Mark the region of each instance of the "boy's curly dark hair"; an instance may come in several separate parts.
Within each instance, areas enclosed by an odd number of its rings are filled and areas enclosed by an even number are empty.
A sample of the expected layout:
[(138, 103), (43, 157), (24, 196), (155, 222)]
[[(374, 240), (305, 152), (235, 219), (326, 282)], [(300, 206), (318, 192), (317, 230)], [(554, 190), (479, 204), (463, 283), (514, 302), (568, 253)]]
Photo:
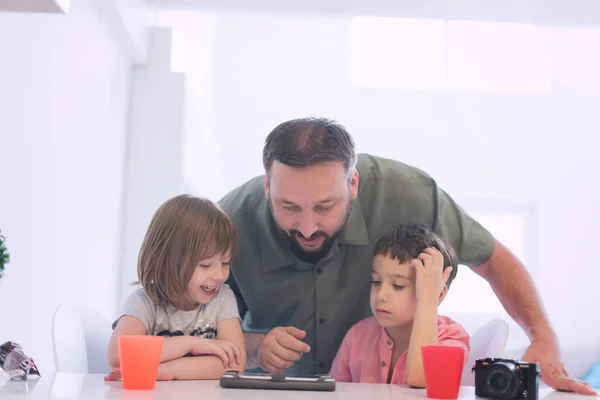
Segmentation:
[(444, 242), (438, 235), (433, 232), (425, 225), (419, 222), (411, 222), (411, 223), (396, 225), (392, 229), (381, 236), (375, 246), (374, 255), (382, 255), (398, 261), (400, 263), (405, 263), (417, 258), (425, 249), (431, 247), (435, 248), (441, 252), (444, 258), (444, 270), (448, 267), (453, 267), (446, 284), (448, 288), (457, 275), (457, 258), (453, 248)]

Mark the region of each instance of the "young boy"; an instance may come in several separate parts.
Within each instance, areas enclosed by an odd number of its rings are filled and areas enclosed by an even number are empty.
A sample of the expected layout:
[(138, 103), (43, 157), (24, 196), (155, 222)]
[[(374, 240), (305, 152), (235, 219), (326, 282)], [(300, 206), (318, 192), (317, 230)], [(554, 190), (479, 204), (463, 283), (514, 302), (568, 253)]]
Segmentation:
[(355, 324), (347, 333), (334, 360), (330, 373), (338, 382), (357, 382), (407, 384), (413, 387), (425, 387), (421, 347), (427, 345), (441, 345), (460, 346), (465, 348), (465, 363), (468, 359), (470, 347), (469, 335), (462, 326), (449, 318), (438, 315), (438, 306), (444, 298), (452, 281), (456, 275), (457, 260), (453, 250), (425, 226), (418, 223), (397, 226), (381, 237), (375, 246), (370, 301), (371, 309), (374, 315)]

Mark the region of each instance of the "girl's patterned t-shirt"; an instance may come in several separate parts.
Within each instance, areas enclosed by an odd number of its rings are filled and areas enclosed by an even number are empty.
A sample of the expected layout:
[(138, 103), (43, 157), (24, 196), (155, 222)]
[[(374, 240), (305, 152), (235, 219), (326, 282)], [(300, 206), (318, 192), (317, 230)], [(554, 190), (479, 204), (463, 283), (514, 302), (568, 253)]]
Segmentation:
[(121, 317), (127, 315), (137, 318), (145, 326), (147, 335), (162, 336), (181, 336), (186, 335), (214, 339), (217, 335), (217, 324), (221, 321), (232, 318), (240, 318), (236, 299), (234, 293), (227, 284), (223, 284), (216, 292), (208, 304), (201, 304), (193, 310), (189, 311), (178, 310), (170, 305), (157, 305), (152, 301), (143, 288), (138, 288), (129, 295), (124, 304), (121, 316), (113, 324), (113, 330)]

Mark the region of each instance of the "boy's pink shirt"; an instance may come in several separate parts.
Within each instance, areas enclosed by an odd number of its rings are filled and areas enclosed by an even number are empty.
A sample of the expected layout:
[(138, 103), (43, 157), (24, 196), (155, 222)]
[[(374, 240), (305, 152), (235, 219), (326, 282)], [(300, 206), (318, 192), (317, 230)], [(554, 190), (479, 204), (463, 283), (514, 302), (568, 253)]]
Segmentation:
[[(331, 369), (330, 374), (339, 382), (386, 383), (390, 368), (393, 347), (393, 343), (384, 328), (380, 326), (374, 317), (369, 317), (355, 324), (347, 333), (339, 349)], [(443, 345), (460, 346), (465, 348), (465, 364), (468, 360), (470, 349), (470, 338), (468, 332), (459, 324), (446, 316), (438, 316), (438, 344)], [(407, 352), (403, 352), (394, 369), (390, 384), (406, 384), (406, 372)]]

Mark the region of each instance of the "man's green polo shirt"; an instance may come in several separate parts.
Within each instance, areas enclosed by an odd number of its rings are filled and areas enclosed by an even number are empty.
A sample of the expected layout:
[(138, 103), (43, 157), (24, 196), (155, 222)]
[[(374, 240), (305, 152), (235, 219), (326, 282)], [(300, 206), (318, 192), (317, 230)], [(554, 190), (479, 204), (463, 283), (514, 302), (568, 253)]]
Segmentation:
[(294, 326), (307, 332), (306, 342), (312, 350), (287, 371), (293, 373), (327, 373), (346, 332), (361, 319), (371, 316), (369, 301), (372, 262), (375, 243), (380, 235), (400, 223), (419, 220), (430, 227), (454, 247), (461, 264), (468, 265), (481, 265), (490, 258), (494, 248), (494, 240), (491, 234), (469, 216), (424, 172), (396, 161), (360, 154), (356, 165), (359, 175), (359, 193), (353, 204), (347, 221), (327, 256), (316, 264), (305, 263), (296, 258), (276, 231), (264, 193), (263, 176), (257, 177), (228, 193), (219, 203), (222, 208), (232, 219), (238, 233), (238, 247), (232, 261), (231, 274), (228, 282), (237, 297), (244, 330), (267, 332), (276, 326)]

